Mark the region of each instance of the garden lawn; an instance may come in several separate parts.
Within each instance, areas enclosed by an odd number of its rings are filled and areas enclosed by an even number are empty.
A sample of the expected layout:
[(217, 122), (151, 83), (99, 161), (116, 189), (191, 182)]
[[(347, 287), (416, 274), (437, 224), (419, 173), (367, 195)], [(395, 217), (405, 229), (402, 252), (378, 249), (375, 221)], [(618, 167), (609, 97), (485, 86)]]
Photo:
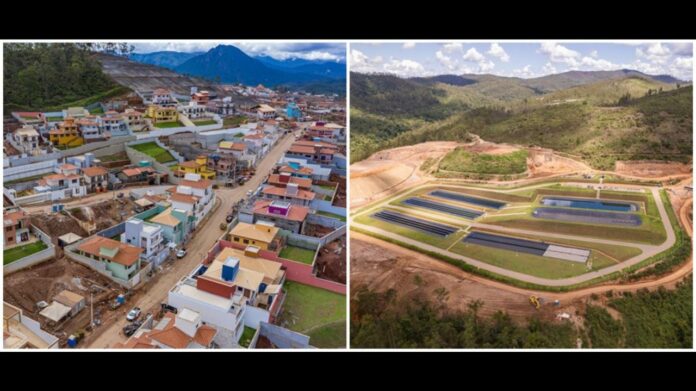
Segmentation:
[(165, 163), (170, 162), (175, 160), (171, 153), (158, 145), (154, 142), (148, 142), (146, 143), (131, 145), (130, 147), (136, 150), (154, 158), (157, 162), (161, 163)]
[[(283, 308), (283, 320), (288, 323), (284, 327), (305, 334), (317, 337), (317, 342), (310, 338), (310, 344), (319, 347), (332, 347), (345, 346), (346, 296), (326, 290), (290, 281), (287, 281), (284, 286), (286, 291), (286, 296)], [(342, 327), (338, 326), (339, 321), (343, 323)]]
[(280, 257), (311, 265), (314, 259), (314, 251), (298, 247), (292, 246), (287, 246), (280, 251)]
[(248, 348), (256, 332), (256, 329), (246, 326), (244, 326), (244, 330), (242, 335), (240, 338), (239, 343), (240, 345)]
[(192, 121), (196, 126), (200, 126), (211, 125), (218, 123), (214, 120), (200, 120), (198, 121)]
[(182, 127), (184, 126), (181, 122), (177, 121), (171, 121), (167, 122), (161, 122), (154, 124), (155, 127), (160, 128), (171, 128)]
[(25, 257), (41, 251), (47, 248), (48, 246), (41, 241), (37, 241), (26, 245), (18, 246), (10, 249), (4, 250), (4, 258), (3, 262), (5, 266), (6, 265)]
[(317, 211), (316, 214), (320, 215), (337, 219), (344, 222), (346, 221), (346, 217), (340, 215), (322, 211)]

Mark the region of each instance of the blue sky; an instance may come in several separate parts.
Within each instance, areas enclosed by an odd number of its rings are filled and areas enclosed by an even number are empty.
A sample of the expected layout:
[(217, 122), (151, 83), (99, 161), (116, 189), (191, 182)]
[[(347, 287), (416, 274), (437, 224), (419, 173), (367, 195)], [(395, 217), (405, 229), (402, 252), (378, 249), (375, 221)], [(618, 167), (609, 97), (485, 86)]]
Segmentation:
[(346, 45), (342, 43), (320, 42), (279, 42), (257, 41), (238, 41), (204, 40), (202, 41), (148, 41), (130, 42), (135, 48), (135, 53), (147, 53), (159, 51), (168, 51), (191, 52), (206, 51), (221, 44), (234, 45), (249, 55), (254, 56), (266, 55), (277, 59), (300, 58), (310, 60), (341, 61), (345, 61), (346, 53)]
[(636, 42), (608, 43), (560, 42), (540, 41), (535, 43), (519, 42), (449, 42), (435, 43), (427, 42), (351, 43), (350, 67), (352, 71), (367, 73), (390, 73), (405, 77), (445, 74), (486, 73), (504, 76), (514, 76), (526, 78), (536, 77), (573, 70), (610, 70), (626, 68), (633, 69), (649, 74), (668, 74), (684, 80), (691, 80), (693, 75), (692, 65), (693, 47), (692, 42)]

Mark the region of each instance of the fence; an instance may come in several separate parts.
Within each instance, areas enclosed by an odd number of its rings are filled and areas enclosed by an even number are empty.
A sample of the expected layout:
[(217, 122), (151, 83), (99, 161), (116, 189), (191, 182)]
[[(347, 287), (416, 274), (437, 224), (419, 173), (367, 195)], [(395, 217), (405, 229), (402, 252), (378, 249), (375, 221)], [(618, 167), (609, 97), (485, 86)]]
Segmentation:
[(309, 214), (306, 221), (311, 224), (313, 224), (331, 228), (337, 229), (346, 224), (345, 222), (337, 218), (330, 217), (317, 214)]
[(112, 146), (117, 145), (122, 145), (125, 143), (136, 140), (136, 136), (125, 136), (121, 137), (115, 137), (108, 140), (88, 143), (78, 147), (67, 149), (62, 151), (63, 156), (67, 157), (72, 156), (81, 155), (85, 153), (95, 151), (103, 148)]
[(19, 259), (11, 263), (4, 265), (3, 272), (4, 275), (9, 274), (40, 263), (47, 261), (54, 258), (56, 254), (55, 246), (53, 245), (49, 236), (34, 226), (31, 226), (32, 233), (48, 246), (46, 249)]
[(3, 169), (3, 181), (6, 182), (35, 176), (45, 174), (52, 173), (58, 164), (58, 160), (56, 159), (26, 164), (18, 166), (7, 167)]

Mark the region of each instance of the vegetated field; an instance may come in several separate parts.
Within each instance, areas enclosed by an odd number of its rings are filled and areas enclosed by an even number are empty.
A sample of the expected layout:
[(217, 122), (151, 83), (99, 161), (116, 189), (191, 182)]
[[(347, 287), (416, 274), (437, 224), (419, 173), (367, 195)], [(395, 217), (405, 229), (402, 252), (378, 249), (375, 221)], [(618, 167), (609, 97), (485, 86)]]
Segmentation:
[(244, 347), (249, 347), (250, 344), (252, 339), (256, 332), (256, 329), (249, 327), (245, 325), (243, 333), (241, 337), (240, 336), (239, 344)]
[(130, 147), (136, 150), (154, 158), (157, 162), (162, 163), (166, 163), (170, 162), (175, 161), (175, 159), (170, 152), (164, 149), (154, 142), (148, 142), (140, 144), (130, 145)]
[(294, 246), (287, 246), (282, 249), (279, 255), (280, 257), (292, 260), (311, 265), (314, 259), (314, 255), (315, 251)]
[[(587, 266), (581, 263), (562, 260), (530, 254), (500, 249), (469, 243), (459, 242), (452, 247), (449, 251), (465, 256), (476, 259), (483, 262), (510, 270), (538, 277), (553, 279), (558, 279), (576, 276), (588, 272)], [(593, 270), (608, 266), (614, 263), (601, 254), (595, 256), (603, 261), (593, 266)]]
[(168, 122), (159, 122), (154, 124), (155, 127), (160, 128), (168, 128), (183, 127), (184, 125), (179, 121), (170, 121)]
[(344, 222), (346, 221), (346, 217), (341, 215), (335, 214), (328, 212), (321, 211), (317, 211), (316, 214), (320, 215), (337, 219)]
[(439, 169), (448, 171), (465, 172), (484, 174), (494, 174), (498, 175), (517, 174), (525, 172), (527, 168), (526, 160), (528, 153), (525, 149), (506, 154), (494, 154), (474, 153), (459, 147), (446, 155), (440, 163)]
[(223, 127), (236, 127), (244, 123), (246, 123), (247, 119), (245, 116), (230, 116), (232, 117), (227, 117), (223, 119)]
[(311, 345), (323, 348), (340, 348), (346, 346), (345, 332), (346, 310), (346, 296), (326, 290), (290, 281), (287, 281), (284, 286), (287, 294), (284, 304), (281, 319), (283, 326), (298, 332), (309, 335), (310, 337), (317, 336), (317, 340), (310, 339)]
[(191, 121), (197, 126), (201, 126), (217, 124), (218, 123), (214, 120), (210, 119), (206, 119), (204, 120), (197, 120)]
[(9, 249), (4, 250), (3, 255), (4, 263), (5, 265), (13, 262), (24, 257), (28, 256), (41, 251), (48, 247), (41, 240), (25, 245), (19, 246)]
[[(466, 234), (462, 231), (458, 231), (446, 237), (435, 236), (427, 233), (400, 225), (394, 224), (371, 217), (372, 213), (373, 214), (379, 211), (378, 210), (355, 218), (355, 222), (386, 231), (441, 248), (446, 249), (462, 238)], [(436, 222), (441, 222), (436, 219), (413, 215), (415, 217)], [(397, 210), (398, 213), (406, 214), (401, 210)], [(455, 224), (442, 222), (455, 227)], [(459, 227), (463, 227), (461, 224)]]

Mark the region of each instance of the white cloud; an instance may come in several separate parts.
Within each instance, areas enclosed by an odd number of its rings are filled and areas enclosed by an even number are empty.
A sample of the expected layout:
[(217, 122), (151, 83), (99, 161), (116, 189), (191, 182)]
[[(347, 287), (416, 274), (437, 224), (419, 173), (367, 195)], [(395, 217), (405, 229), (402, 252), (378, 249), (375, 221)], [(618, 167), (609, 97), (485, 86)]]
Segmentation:
[(556, 68), (551, 62), (547, 62), (542, 68), (542, 70), (544, 73), (545, 74), (555, 74), (557, 73), (557, 69)]
[(383, 70), (386, 72), (395, 74), (399, 76), (406, 77), (425, 76), (430, 74), (424, 70), (426, 69), (418, 62), (412, 60), (406, 59), (399, 60), (393, 59), (389, 62), (383, 64)]
[(590, 57), (586, 56), (582, 58), (581, 63), (584, 67), (582, 68), (593, 70), (611, 70), (620, 69), (621, 65), (613, 63), (607, 60), (594, 57)]
[(485, 57), (473, 47), (466, 51), (466, 52), (463, 57), (464, 61), (476, 62), (484, 61)]
[(663, 64), (667, 63), (672, 54), (670, 49), (665, 45), (659, 42), (655, 43), (651, 43), (645, 47), (640, 47), (636, 49), (636, 56), (639, 58), (644, 58), (648, 60), (653, 63), (659, 64)]
[(578, 58), (580, 57), (580, 53), (558, 44), (554, 42), (543, 42), (540, 47), (539, 52), (548, 56), (551, 62), (558, 63), (563, 63), (567, 65), (572, 68), (576, 68), (579, 64), (578, 63)]
[(416, 45), (416, 43), (414, 42), (405, 42), (402, 46), (403, 49), (410, 49), (415, 47)]
[(459, 52), (463, 51), (463, 45), (460, 43), (449, 43), (444, 45), (443, 44), (443, 48), (446, 53), (452, 53)]
[(350, 58), (350, 65), (351, 71), (366, 73), (373, 73), (381, 71), (380, 67), (382, 60), (380, 56), (371, 59), (366, 55), (362, 52), (356, 49), (351, 49)]
[(590, 52), (590, 57), (594, 58), (598, 58), (599, 56), (597, 50), (594, 50)]
[(503, 62), (509, 62), (510, 58), (510, 57), (506, 52), (500, 45), (496, 43), (492, 43), (489, 50), (487, 51), (487, 55), (488, 54), (499, 59)]
[(457, 66), (457, 62), (450, 57), (446, 55), (440, 50), (439, 49), (436, 53), (436, 59), (445, 67), (450, 71), (454, 70)]
[(529, 78), (537, 76), (536, 73), (531, 70), (531, 65), (527, 64), (526, 66), (522, 68), (514, 69), (512, 72), (513, 76), (515, 76), (525, 78)]

